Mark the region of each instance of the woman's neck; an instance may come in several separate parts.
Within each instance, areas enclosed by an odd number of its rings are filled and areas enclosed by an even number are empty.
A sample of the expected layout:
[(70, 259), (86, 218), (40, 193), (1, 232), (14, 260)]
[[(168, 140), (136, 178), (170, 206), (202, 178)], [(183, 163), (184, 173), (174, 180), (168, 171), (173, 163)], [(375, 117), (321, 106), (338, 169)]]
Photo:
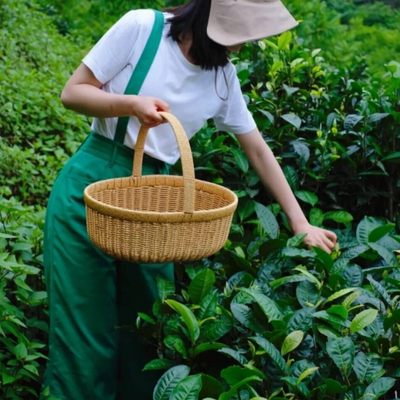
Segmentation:
[(194, 60), (193, 59), (190, 54), (190, 50), (192, 45), (192, 36), (191, 32), (186, 34), (182, 34), (178, 43), (181, 50), (186, 59), (193, 64), (195, 64)]

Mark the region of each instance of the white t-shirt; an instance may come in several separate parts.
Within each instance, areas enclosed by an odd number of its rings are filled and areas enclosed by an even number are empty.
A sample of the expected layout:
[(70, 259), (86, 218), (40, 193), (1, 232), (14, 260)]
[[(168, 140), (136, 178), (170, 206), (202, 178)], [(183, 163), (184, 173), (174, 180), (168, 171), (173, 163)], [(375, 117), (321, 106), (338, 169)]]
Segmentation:
[[(171, 111), (181, 122), (189, 139), (202, 127), (208, 119), (214, 119), (217, 129), (239, 134), (248, 133), (256, 127), (254, 120), (247, 108), (233, 64), (229, 62), (224, 68), (227, 84), (224, 78), (222, 68), (218, 69), (217, 78), (214, 70), (205, 70), (191, 63), (186, 59), (177, 43), (168, 35), (170, 27), (168, 19), (172, 14), (165, 14), (165, 24), (160, 46), (139, 94), (159, 98), (168, 103)], [(154, 10), (135, 10), (127, 13), (114, 25), (106, 33), (84, 58), (83, 62), (103, 85), (102, 90), (112, 93), (124, 93), (126, 86), (139, 59), (149, 36), (154, 22)], [(180, 157), (178, 146), (169, 124), (162, 124), (150, 130), (145, 145), (145, 153), (173, 165)], [(116, 129), (117, 118), (93, 118), (92, 130), (113, 140)], [(140, 125), (137, 117), (130, 117), (124, 144), (129, 147), (134, 148)]]

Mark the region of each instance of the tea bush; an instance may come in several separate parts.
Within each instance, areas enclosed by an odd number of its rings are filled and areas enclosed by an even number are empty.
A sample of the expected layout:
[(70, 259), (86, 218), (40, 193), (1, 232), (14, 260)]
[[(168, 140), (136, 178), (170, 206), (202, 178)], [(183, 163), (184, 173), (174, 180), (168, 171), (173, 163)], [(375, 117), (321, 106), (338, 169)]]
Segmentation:
[[(331, 256), (317, 248), (309, 250), (302, 247), (302, 235), (291, 237), (285, 229), (281, 231), (275, 217), (276, 207), (266, 208), (259, 203), (253, 202), (259, 220), (242, 218), (236, 232), (240, 231), (243, 225), (248, 227), (247, 234), (233, 234), (229, 243), (215, 258), (185, 267), (184, 277), (175, 289), (173, 284), (160, 278), (158, 284), (160, 301), (154, 304), (152, 314), (140, 313), (136, 324), (157, 350), (159, 357), (146, 365), (145, 370), (166, 370), (154, 390), (154, 399), (159, 400), (191, 398), (227, 400), (238, 399), (379, 399), (391, 390), (399, 377), (398, 319), (400, 236), (394, 234), (394, 224), (366, 216), (353, 231), (350, 222), (339, 223), (345, 229), (336, 229), (341, 248)], [(350, 221), (351, 215), (328, 212), (322, 214), (322, 220)]]
[(400, 23), (400, 17), (399, 2), (388, 5), (381, 1), (365, 2), (354, 0), (314, 0), (305, 2), (300, 0), (288, 0), (286, 4), (300, 22), (300, 26), (296, 29), (303, 44), (312, 48), (321, 48), (325, 50), (327, 59), (333, 66), (350, 68), (356, 61), (365, 60), (370, 69), (370, 73), (380, 78), (384, 73), (384, 64), (394, 59), (398, 61), (400, 34), (398, 27)]
[(56, 173), (81, 140), (88, 127), (87, 119), (65, 110), (58, 97), (67, 79), (79, 62), (84, 50), (73, 44), (66, 38), (59, 35), (50, 18), (38, 11), (37, 7), (15, 0), (7, 0), (0, 3), (0, 74), (1, 80), (0, 103), (0, 131), (1, 135), (0, 186), (10, 188), (14, 196), (29, 204), (45, 204), (52, 183)]
[[(344, 209), (352, 212), (357, 220), (369, 214), (385, 217), (394, 220), (399, 217), (400, 179), (398, 165), (400, 160), (399, 143), (399, 116), (400, 64), (394, 62), (389, 65), (386, 78), (375, 82), (363, 73), (362, 66), (357, 65), (351, 70), (334, 68), (324, 60), (322, 51), (307, 49), (296, 44), (290, 33), (285, 33), (276, 41), (268, 40), (259, 42), (259, 48), (250, 46), (244, 49), (236, 60), (237, 69), (252, 112), (267, 142), (281, 161), (288, 180), (294, 191), (305, 190), (317, 194), (323, 209)], [(249, 170), (248, 164), (234, 139), (216, 134), (211, 128), (193, 138), (193, 148), (197, 154), (202, 154), (198, 161), (198, 171), (207, 170), (206, 179), (227, 179), (236, 181), (243, 190), (260, 190), (257, 177), (246, 177)]]
[(47, 323), (46, 310), (46, 294), (42, 279), (42, 234), (44, 210), (22, 205), (13, 199), (8, 200), (0, 196), (0, 399), (30, 399), (37, 398), (40, 382), (41, 366), (46, 358)]

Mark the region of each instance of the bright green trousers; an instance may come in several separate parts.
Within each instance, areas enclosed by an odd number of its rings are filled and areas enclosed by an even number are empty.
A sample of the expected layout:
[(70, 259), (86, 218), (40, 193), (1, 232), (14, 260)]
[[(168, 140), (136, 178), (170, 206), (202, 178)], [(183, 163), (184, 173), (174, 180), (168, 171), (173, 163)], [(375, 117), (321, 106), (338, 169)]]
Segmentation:
[[(159, 275), (173, 281), (173, 264), (132, 264), (118, 261), (108, 256), (92, 244), (87, 236), (83, 192), (87, 185), (97, 180), (132, 175), (133, 150), (92, 133), (62, 170), (56, 180), (48, 204), (45, 228), (44, 252), (45, 275), (49, 300), (50, 327), (49, 338), (49, 359), (43, 385), (49, 386), (51, 395), (64, 400), (146, 400), (152, 398), (152, 391), (158, 376), (149, 372), (141, 372), (145, 363), (156, 356), (155, 350), (144, 344), (135, 330), (135, 322), (138, 311), (148, 311), (156, 297), (155, 277)], [(168, 165), (148, 157), (143, 163), (143, 174), (153, 174), (168, 173)]]

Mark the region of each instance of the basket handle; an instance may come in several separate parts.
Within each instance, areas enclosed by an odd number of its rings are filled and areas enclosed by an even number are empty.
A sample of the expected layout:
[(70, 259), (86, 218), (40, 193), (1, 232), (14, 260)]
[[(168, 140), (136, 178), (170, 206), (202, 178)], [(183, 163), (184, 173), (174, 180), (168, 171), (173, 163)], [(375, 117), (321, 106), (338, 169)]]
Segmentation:
[[(158, 112), (171, 126), (178, 144), (181, 156), (182, 170), (184, 181), (184, 212), (192, 214), (194, 211), (195, 189), (195, 185), (194, 166), (190, 144), (185, 132), (180, 122), (173, 114), (166, 112)], [(133, 177), (142, 177), (142, 167), (145, 141), (148, 133), (149, 128), (142, 125), (139, 132), (135, 147), (133, 167)]]

